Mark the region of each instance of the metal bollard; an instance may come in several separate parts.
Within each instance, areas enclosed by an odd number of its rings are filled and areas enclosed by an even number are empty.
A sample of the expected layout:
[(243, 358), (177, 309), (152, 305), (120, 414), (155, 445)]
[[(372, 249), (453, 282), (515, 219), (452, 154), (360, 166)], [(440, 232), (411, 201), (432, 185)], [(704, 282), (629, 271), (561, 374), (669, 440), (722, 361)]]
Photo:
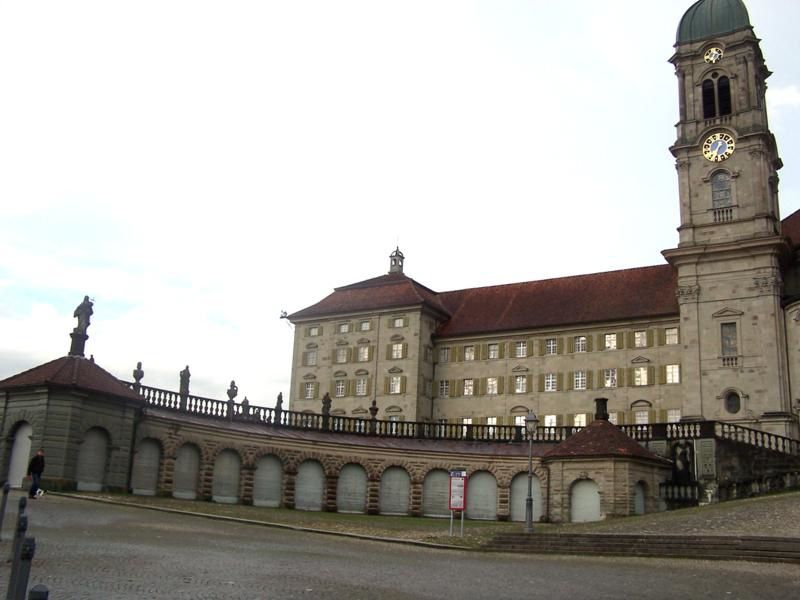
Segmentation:
[[(12, 552), (10, 560), (11, 564), (11, 570), (7, 592), (6, 600), (16, 600), (14, 593), (16, 589), (22, 546), (25, 540), (25, 536), (28, 526), (28, 516), (19, 513), (18, 517), (14, 540), (12, 546)], [(24, 504), (20, 502), (21, 510), (24, 510)]]
[(49, 590), (44, 584), (38, 584), (29, 590), (28, 600), (48, 600), (49, 594)]
[(0, 504), (0, 541), (2, 538), (2, 527), (6, 511), (8, 496), (10, 489), (10, 484), (7, 480), (3, 486), (3, 495), (2, 500)]
[[(35, 553), (35, 538), (31, 537), (26, 537), (21, 547), (19, 566), (16, 574), (13, 595), (9, 597), (9, 600), (25, 600), (30, 574), (32, 560)], [(9, 594), (12, 592), (11, 583), (9, 585)]]

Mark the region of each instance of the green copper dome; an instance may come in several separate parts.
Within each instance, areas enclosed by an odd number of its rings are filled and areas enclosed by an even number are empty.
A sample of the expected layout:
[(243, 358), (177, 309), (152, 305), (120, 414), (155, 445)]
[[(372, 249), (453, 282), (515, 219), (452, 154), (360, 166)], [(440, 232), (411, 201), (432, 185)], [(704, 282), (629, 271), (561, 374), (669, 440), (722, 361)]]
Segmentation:
[(750, 26), (748, 12), (742, 0), (697, 0), (686, 12), (680, 22), (677, 33), (677, 43), (685, 43), (699, 40), (740, 30)]

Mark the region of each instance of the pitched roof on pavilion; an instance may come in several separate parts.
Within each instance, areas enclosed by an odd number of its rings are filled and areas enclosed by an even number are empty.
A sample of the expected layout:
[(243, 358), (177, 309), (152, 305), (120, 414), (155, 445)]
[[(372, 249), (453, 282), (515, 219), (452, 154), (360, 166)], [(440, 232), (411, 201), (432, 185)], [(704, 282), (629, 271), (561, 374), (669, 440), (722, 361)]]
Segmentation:
[(92, 391), (123, 398), (142, 401), (144, 399), (111, 374), (100, 367), (91, 360), (78, 356), (65, 356), (43, 364), (0, 381), (0, 390), (52, 385)]
[(670, 465), (669, 461), (653, 453), (646, 449), (626, 434), (617, 426), (604, 419), (596, 419), (586, 427), (568, 438), (557, 446), (546, 452), (543, 456), (544, 460), (578, 458), (621, 458), (642, 459)]

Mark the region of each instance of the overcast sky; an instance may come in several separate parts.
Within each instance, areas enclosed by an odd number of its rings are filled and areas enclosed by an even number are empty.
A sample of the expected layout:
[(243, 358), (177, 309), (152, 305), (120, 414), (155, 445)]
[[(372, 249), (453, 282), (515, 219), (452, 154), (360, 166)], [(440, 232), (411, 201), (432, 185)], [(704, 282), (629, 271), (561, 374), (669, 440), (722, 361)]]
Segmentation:
[[(293, 333), (280, 311), (294, 312), (318, 301), (337, 287), (383, 274), (396, 244), (406, 254), (405, 273), (437, 292), (663, 263), (660, 251), (677, 245), (678, 205), (674, 161), (668, 150), (675, 138), (677, 83), (670, 63), (677, 25), (690, 0), (452, 1), (190, 1), (2, 1), (0, 10), (0, 379), (68, 353), (75, 308), (87, 293), (95, 303), (87, 350), (103, 368), (128, 381), (137, 361), (142, 361), (147, 385), (177, 390), (179, 370), (189, 364), (194, 394), (222, 399), (232, 378), (253, 404), (272, 405), (278, 392), (288, 393)], [(750, 17), (773, 75), (769, 80), (770, 122), (786, 167), (780, 174), (783, 217), (800, 208), (800, 63), (797, 59), (800, 4), (797, 0), (747, 0)]]

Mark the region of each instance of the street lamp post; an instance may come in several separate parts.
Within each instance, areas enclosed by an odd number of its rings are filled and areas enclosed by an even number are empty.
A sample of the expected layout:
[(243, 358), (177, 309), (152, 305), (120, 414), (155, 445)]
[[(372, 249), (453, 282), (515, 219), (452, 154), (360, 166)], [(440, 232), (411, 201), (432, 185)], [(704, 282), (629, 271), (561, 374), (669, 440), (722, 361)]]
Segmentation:
[(528, 481), (526, 502), (525, 533), (529, 534), (533, 532), (533, 509), (532, 486), (533, 471), (532, 468), (532, 442), (536, 432), (539, 420), (533, 411), (529, 411), (525, 418), (525, 426), (529, 444), (528, 461)]

